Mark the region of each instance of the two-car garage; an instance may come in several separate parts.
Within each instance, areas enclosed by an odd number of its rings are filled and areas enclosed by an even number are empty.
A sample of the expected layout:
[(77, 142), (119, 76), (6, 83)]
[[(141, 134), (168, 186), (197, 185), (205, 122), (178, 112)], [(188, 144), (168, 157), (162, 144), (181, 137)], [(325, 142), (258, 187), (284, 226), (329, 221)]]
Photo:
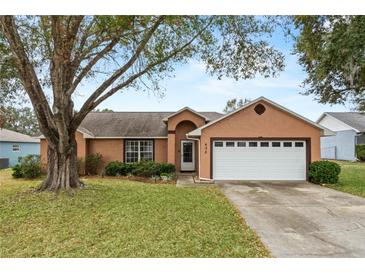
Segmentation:
[(320, 159), (320, 137), (332, 135), (334, 133), (312, 121), (264, 97), (260, 97), (229, 113), (191, 132), (187, 136), (199, 141), (199, 179), (218, 181), (222, 180), (265, 181), (303, 181), (307, 180), (309, 164)]
[(213, 152), (212, 158), (213, 180), (306, 180), (307, 161), (306, 152), (306, 140), (237, 140), (216, 140), (212, 142)]

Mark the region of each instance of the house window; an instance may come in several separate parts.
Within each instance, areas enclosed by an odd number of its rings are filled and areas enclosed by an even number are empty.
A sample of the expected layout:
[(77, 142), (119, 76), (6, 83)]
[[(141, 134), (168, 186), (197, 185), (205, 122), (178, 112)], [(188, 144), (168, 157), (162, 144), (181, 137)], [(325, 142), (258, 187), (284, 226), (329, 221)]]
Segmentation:
[(295, 147), (304, 147), (304, 143), (302, 142), (295, 142)]
[(269, 142), (260, 142), (260, 146), (263, 147), (269, 147)]
[(292, 142), (283, 142), (283, 146), (286, 147), (292, 147)]
[(235, 143), (233, 142), (226, 142), (226, 147), (234, 147), (235, 145)]
[(272, 142), (272, 147), (280, 147), (281, 145), (281, 143), (279, 142)]
[(249, 142), (249, 147), (257, 147), (257, 142)]
[(239, 141), (238, 143), (237, 141), (237, 146), (240, 147), (246, 147), (246, 142), (243, 142)]
[(223, 147), (223, 142), (216, 142), (214, 143), (215, 147)]
[(13, 152), (17, 152), (20, 151), (20, 145), (17, 144), (13, 144), (12, 146), (12, 150)]
[(129, 163), (134, 162), (136, 162), (144, 160), (153, 160), (153, 140), (126, 140), (125, 149), (125, 162)]

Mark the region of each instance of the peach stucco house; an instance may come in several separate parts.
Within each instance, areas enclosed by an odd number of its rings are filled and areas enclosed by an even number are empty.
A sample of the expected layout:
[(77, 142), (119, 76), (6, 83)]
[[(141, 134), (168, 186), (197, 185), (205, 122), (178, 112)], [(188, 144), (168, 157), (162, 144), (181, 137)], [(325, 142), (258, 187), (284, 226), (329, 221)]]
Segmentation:
[[(175, 112), (132, 112), (90, 113), (83, 122), (77, 133), (78, 157), (83, 158), (90, 153), (101, 153), (105, 164), (115, 160), (129, 162), (144, 160), (150, 160), (175, 164), (178, 172), (194, 172), (202, 180), (307, 180), (308, 163), (320, 159), (320, 137), (332, 134), (329, 130), (263, 97), (261, 97), (246, 104), (233, 112), (225, 115), (215, 112), (198, 112), (187, 107)], [(47, 142), (42, 138), (41, 143), (41, 155), (42, 163), (46, 164), (47, 150)]]

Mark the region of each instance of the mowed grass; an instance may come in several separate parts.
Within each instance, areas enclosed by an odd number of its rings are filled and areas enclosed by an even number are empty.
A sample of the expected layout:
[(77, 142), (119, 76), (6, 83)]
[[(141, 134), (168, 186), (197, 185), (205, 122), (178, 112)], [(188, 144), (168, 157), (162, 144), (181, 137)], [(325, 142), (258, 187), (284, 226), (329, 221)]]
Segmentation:
[(237, 212), (216, 188), (177, 188), (173, 185), (150, 184), (112, 179), (86, 179), (87, 188), (77, 192), (73, 195), (65, 193), (56, 194), (50, 193), (35, 193), (30, 190), (38, 185), (41, 181), (14, 180), (10, 174), (10, 170), (0, 170), (0, 257), (269, 257), (269, 253), (252, 230), (244, 223)]
[(334, 162), (338, 163), (341, 167), (341, 171), (338, 184), (326, 185), (327, 186), (334, 189), (345, 192), (360, 196), (365, 197), (365, 163), (363, 162), (336, 161)]

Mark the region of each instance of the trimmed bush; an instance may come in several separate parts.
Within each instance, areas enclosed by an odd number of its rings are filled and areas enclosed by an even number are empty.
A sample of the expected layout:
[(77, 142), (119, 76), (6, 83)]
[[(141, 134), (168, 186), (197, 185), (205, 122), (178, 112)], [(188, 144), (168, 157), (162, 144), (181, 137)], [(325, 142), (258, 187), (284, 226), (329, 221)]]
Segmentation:
[(309, 167), (309, 178), (310, 182), (320, 184), (318, 183), (334, 184), (338, 182), (339, 175), (341, 171), (341, 167), (337, 163), (328, 161), (316, 161), (312, 163), (311, 163)]
[(159, 165), (158, 175), (161, 175), (163, 173), (175, 173), (175, 165), (168, 163), (161, 163), (157, 164)]
[(102, 155), (99, 153), (95, 153), (97, 154), (90, 154), (86, 156), (85, 161), (85, 168), (86, 174), (90, 175), (94, 175), (98, 174), (99, 168), (101, 167), (102, 161)]
[(125, 176), (133, 171), (134, 167), (134, 164), (130, 163), (125, 163), (118, 161), (112, 161), (114, 162), (110, 162), (105, 168), (105, 174), (108, 176)]
[(164, 173), (167, 174), (173, 174), (175, 171), (175, 167), (173, 164), (163, 163), (158, 163), (151, 161), (143, 161), (132, 163), (125, 163), (117, 161), (113, 161), (108, 164), (105, 168), (105, 174), (108, 176), (125, 176), (130, 174), (135, 176), (148, 177), (159, 176)]
[(12, 176), (15, 178), (34, 178), (39, 177), (41, 173), (40, 162), (40, 156), (38, 155), (28, 155), (23, 157), (19, 157), (19, 163), (11, 169), (13, 170)]
[(157, 175), (159, 175), (159, 164), (152, 161), (141, 161), (133, 164), (133, 169), (131, 172), (132, 174), (136, 176), (147, 177), (151, 177)]
[(365, 161), (365, 144), (360, 144), (356, 145), (356, 157), (361, 161)]

